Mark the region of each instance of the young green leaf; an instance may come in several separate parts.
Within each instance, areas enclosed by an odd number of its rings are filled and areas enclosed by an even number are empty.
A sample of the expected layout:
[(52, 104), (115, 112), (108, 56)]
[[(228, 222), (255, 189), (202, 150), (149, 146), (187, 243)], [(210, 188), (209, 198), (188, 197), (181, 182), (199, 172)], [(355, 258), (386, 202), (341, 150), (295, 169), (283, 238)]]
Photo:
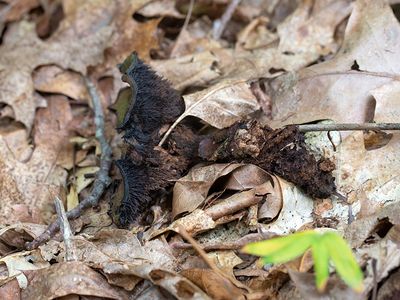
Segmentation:
[(303, 254), (311, 245), (313, 241), (319, 234), (313, 231), (303, 231), (290, 235), (281, 237), (273, 238), (269, 240), (259, 242), (251, 243), (245, 246), (242, 250), (243, 252), (263, 257), (262, 259), (264, 263), (283, 263), (291, 260)]
[(324, 242), (323, 235), (321, 235), (316, 239), (312, 245), (312, 254), (314, 262), (314, 268), (316, 279), (316, 285), (318, 290), (322, 292), (325, 288), (329, 277), (329, 255), (328, 250)]
[(323, 235), (322, 242), (326, 245), (329, 255), (331, 258), (340, 277), (351, 287), (360, 293), (363, 289), (363, 274), (350, 248), (342, 237), (337, 234), (333, 232), (328, 232)]

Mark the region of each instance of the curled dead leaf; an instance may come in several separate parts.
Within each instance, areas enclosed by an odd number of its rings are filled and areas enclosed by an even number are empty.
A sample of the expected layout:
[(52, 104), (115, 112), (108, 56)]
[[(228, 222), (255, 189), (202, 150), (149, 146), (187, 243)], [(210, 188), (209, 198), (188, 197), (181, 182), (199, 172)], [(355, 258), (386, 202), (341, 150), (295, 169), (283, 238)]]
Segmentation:
[(30, 275), (30, 281), (28, 287), (22, 291), (22, 299), (51, 299), (55, 297), (61, 297), (73, 294), (80, 295), (93, 296), (112, 299), (128, 299), (128, 295), (121, 289), (114, 287), (107, 283), (106, 279), (96, 272), (81, 262), (65, 262), (61, 263), (55, 264), (48, 268), (34, 271)]

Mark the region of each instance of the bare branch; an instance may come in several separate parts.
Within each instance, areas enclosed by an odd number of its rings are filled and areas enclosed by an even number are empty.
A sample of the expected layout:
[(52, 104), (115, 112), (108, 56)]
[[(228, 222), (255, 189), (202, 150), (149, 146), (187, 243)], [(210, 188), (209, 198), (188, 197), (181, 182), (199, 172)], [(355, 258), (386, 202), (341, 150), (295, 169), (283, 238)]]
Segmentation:
[[(85, 209), (96, 206), (101, 196), (108, 185), (110, 184), (111, 180), (109, 176), (109, 172), (112, 161), (111, 154), (112, 156), (112, 150), (105, 137), (104, 122), (104, 116), (101, 104), (100, 96), (95, 85), (89, 78), (85, 78), (87, 87), (92, 100), (94, 112), (94, 119), (96, 127), (96, 137), (100, 144), (101, 149), (100, 168), (96, 175), (92, 190), (89, 196), (81, 202), (80, 202), (78, 206), (67, 212), (66, 215), (69, 220), (78, 218)], [(34, 249), (51, 239), (60, 227), (59, 219), (50, 225), (41, 235), (31, 242), (26, 245), (27, 249)]]
[(323, 131), (345, 131), (366, 130), (400, 130), (400, 123), (364, 123), (360, 124), (350, 123), (344, 123), (342, 124), (310, 124), (298, 125), (299, 130), (300, 132)]

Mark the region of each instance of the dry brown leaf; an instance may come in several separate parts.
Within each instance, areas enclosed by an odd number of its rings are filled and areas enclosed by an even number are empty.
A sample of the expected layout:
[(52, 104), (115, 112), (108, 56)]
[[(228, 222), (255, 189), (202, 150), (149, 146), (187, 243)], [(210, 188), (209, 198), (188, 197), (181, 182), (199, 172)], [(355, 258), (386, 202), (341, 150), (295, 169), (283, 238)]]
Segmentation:
[[(290, 35), (287, 40), (293, 42), (291, 33), (304, 29), (304, 16), (308, 16), (313, 27), (324, 23), (321, 31), (307, 32), (308, 39), (296, 37), (296, 40), (304, 51), (298, 51), (294, 53), (285, 49), (285, 45), (281, 44), (277, 47), (255, 51), (237, 51), (229, 52), (225, 50), (212, 52), (218, 57), (218, 66), (222, 73), (217, 82), (213, 85), (199, 92), (185, 96), (186, 110), (172, 126), (173, 128), (188, 115), (198, 117), (215, 127), (220, 129), (230, 126), (236, 121), (258, 110), (260, 106), (255, 96), (250, 89), (249, 82), (260, 77), (274, 77), (277, 70), (297, 70), (316, 60), (320, 56), (330, 51), (320, 50), (328, 46), (332, 49), (334, 42), (332, 38), (337, 26), (349, 13), (349, 3), (343, 1), (338, 7), (336, 13), (326, 21), (326, 14), (330, 14), (329, 3), (309, 16), (308, 12), (312, 5), (310, 0), (308, 4), (298, 8), (294, 13), (291, 23), (281, 28), (290, 28), (290, 30), (282, 29), (279, 36), (281, 41), (285, 41), (286, 36)], [(297, 14), (302, 15), (303, 18), (295, 18)]]
[[(206, 214), (210, 216), (214, 220), (221, 224), (229, 222), (236, 218), (240, 218), (242, 215), (234, 215), (244, 209), (247, 209), (261, 202), (262, 199), (268, 191), (262, 185), (253, 189), (243, 191), (236, 193), (229, 197), (220, 201), (217, 203), (205, 209)], [(258, 191), (258, 188), (261, 188), (261, 191)], [(268, 182), (266, 185), (270, 186)]]
[(327, 284), (326, 291), (322, 294), (316, 289), (315, 282), (315, 275), (303, 272), (298, 272), (293, 270), (289, 270), (290, 276), (301, 295), (302, 299), (318, 300), (321, 299), (347, 299), (360, 300), (365, 299), (361, 294), (357, 293), (350, 288), (346, 286), (337, 278), (330, 278)]
[(0, 287), (0, 298), (3, 299), (20, 299), (21, 295), (20, 294), (20, 288), (16, 279), (12, 279), (14, 280), (9, 281), (1, 286)]
[(248, 191), (227, 199), (217, 207), (207, 210), (208, 214), (215, 219), (215, 215), (218, 211), (225, 212), (226, 209), (233, 209), (231, 202), (235, 202), (237, 198), (244, 202), (249, 201), (257, 195), (264, 195), (269, 194), (266, 201), (261, 206), (257, 217), (262, 220), (269, 219), (273, 219), (280, 212), (282, 205), (282, 194), (280, 190), (280, 185), (278, 180), (260, 168), (254, 165), (226, 164), (214, 164), (209, 166), (194, 168), (184, 177), (178, 180), (174, 186), (173, 203), (173, 215), (174, 217), (184, 212), (190, 212), (202, 205), (206, 201), (211, 202), (214, 198), (216, 193), (217, 197), (221, 192), (216, 192), (211, 195), (207, 194), (212, 185), (221, 177), (227, 177), (223, 185), (218, 188), (221, 190), (229, 190), (244, 191), (250, 189), (254, 189), (252, 192)]
[(95, 235), (92, 240), (96, 247), (102, 252), (115, 260), (138, 262), (138, 261), (149, 262), (160, 268), (171, 269), (175, 269), (175, 262), (167, 243), (158, 239), (146, 242), (143, 246), (138, 239), (137, 236), (128, 231), (120, 229), (104, 229)]
[[(367, 275), (364, 280), (364, 284), (365, 288), (363, 294), (365, 298), (373, 288), (376, 282), (380, 282), (389, 275), (391, 271), (399, 267), (400, 263), (400, 253), (398, 244), (395, 243), (389, 239), (385, 239), (371, 246), (359, 249), (357, 255), (365, 259), (367, 256), (369, 260), (366, 267), (367, 271), (366, 273)], [(375, 260), (376, 264), (376, 273), (372, 270), (374, 269), (372, 260)]]
[(5, 227), (0, 230), (0, 236), (2, 243), (8, 246), (21, 249), (24, 248), (26, 240), (31, 240), (37, 237), (46, 230), (46, 225), (33, 224), (29, 223), (17, 223), (12, 225)]
[(153, 60), (150, 64), (158, 73), (169, 80), (176, 89), (183, 90), (187, 87), (192, 86), (204, 86), (214, 79), (218, 78), (222, 74), (218, 67), (219, 59), (213, 52), (206, 51), (203, 52), (167, 60)]
[(114, 68), (117, 64), (122, 62), (132, 51), (136, 51), (140, 57), (146, 61), (150, 59), (150, 55), (149, 51), (152, 49), (156, 49), (159, 47), (158, 42), (157, 29), (160, 19), (155, 19), (142, 23), (135, 21), (131, 16), (135, 11), (134, 1), (132, 1), (133, 6), (126, 1), (120, 0), (122, 1), (112, 1), (116, 11), (114, 17), (116, 32), (114, 33), (110, 42), (110, 46), (106, 51), (106, 60), (105, 64), (110, 67)]
[(387, 205), (373, 214), (360, 219), (355, 221), (346, 228), (345, 235), (346, 240), (350, 243), (353, 248), (360, 247), (369, 236), (374, 233), (374, 229), (378, 227), (380, 220), (387, 220), (391, 224), (396, 226), (400, 224), (400, 206), (398, 202)]
[(265, 17), (260, 17), (251, 21), (238, 35), (237, 47), (241, 47), (246, 50), (250, 50), (257, 49), (268, 46), (272, 43), (278, 40), (277, 34), (272, 32), (268, 30), (266, 26), (269, 22), (269, 19)]
[(354, 212), (356, 213), (361, 209), (364, 216), (370, 214), (380, 207), (400, 200), (400, 194), (398, 172), (400, 164), (397, 153), (400, 143), (400, 135), (395, 133), (388, 144), (381, 148), (369, 151), (364, 148), (364, 138), (362, 133), (358, 132), (349, 136), (343, 141), (339, 152), (337, 155), (340, 167), (338, 171), (338, 186), (340, 190), (347, 194), (350, 203), (356, 203), (362, 199), (363, 201), (358, 204), (358, 210)]
[(279, 47), (280, 51), (290, 53), (293, 55), (306, 53), (311, 56), (306, 58), (309, 62), (315, 60), (321, 55), (326, 55), (337, 51), (338, 46), (334, 39), (335, 29), (351, 11), (350, 1), (346, 0), (333, 0), (314, 2), (316, 1), (301, 1), (298, 7), (293, 14), (288, 17), (285, 21), (278, 26), (278, 33), (280, 37)]
[(30, 274), (30, 281), (28, 287), (22, 291), (22, 299), (51, 299), (73, 294), (91, 296), (114, 299), (128, 299), (128, 296), (122, 289), (114, 287), (107, 283), (106, 279), (96, 272), (81, 262), (64, 262), (62, 263), (55, 264), (45, 269), (35, 271)]
[[(73, 147), (68, 140), (70, 123), (72, 118), (69, 102), (64, 96), (54, 96), (49, 98), (49, 102), (48, 107), (37, 112), (38, 117), (35, 126), (34, 139), (35, 147), (32, 154), (29, 159), (23, 162), (18, 161), (10, 150), (6, 139), (0, 138), (0, 177), (3, 183), (7, 183), (8, 188), (3, 191), (1, 217), (2, 223), (12, 222), (20, 219), (20, 221), (39, 221), (48, 218), (52, 212), (53, 195), (58, 194), (60, 186), (65, 185), (67, 174), (60, 164), (72, 165), (72, 161), (73, 157), (72, 153)], [(14, 204), (23, 204), (27, 206), (29, 213), (33, 219), (29, 220), (22, 213), (16, 214), (12, 213)]]
[[(99, 169), (99, 167), (95, 166), (91, 166), (87, 167), (79, 168), (76, 172), (75, 177), (76, 175), (76, 181), (75, 186), (76, 184), (76, 192), (79, 194), (81, 191), (87, 187), (94, 181), (95, 177), (93, 176)], [(91, 175), (92, 176), (87, 176), (87, 175)]]
[(79, 199), (77, 191), (75, 186), (73, 185), (71, 185), (69, 192), (67, 196), (67, 211), (71, 210), (79, 204)]
[[(155, 240), (146, 242), (143, 246), (138, 239), (137, 236), (126, 230), (116, 229), (103, 230), (98, 233), (88, 241), (82, 238), (74, 240), (76, 247), (76, 253), (79, 260), (86, 263), (94, 268), (101, 269), (107, 274), (109, 281), (128, 288), (132, 288), (132, 281), (130, 284), (125, 281), (128, 277), (133, 278), (136, 283), (140, 282), (137, 278), (146, 279), (162, 287), (179, 299), (183, 299), (200, 297), (205, 299), (209, 299), (200, 289), (174, 271), (178, 269), (176, 260), (169, 251), (169, 245), (161, 240)], [(118, 275), (122, 276), (119, 280), (115, 279)]]
[(186, 176), (178, 180), (175, 184), (173, 192), (173, 198), (172, 211), (173, 217), (185, 212), (191, 212), (201, 205), (207, 197), (209, 190), (215, 181), (219, 178), (227, 175), (236, 169), (242, 166), (241, 164), (214, 164), (209, 166), (199, 167), (192, 168)]
[(44, 261), (42, 257), (40, 256), (39, 251), (32, 251), (34, 252), (28, 251), (30, 252), (19, 252), (12, 254), (8, 255), (0, 260), (0, 262), (6, 264), (8, 272), (8, 278), (16, 278), (21, 289), (25, 289), (28, 284), (28, 280), (23, 271), (28, 271), (44, 269), (50, 266), (49, 262)]
[(120, 262), (115, 262), (109, 264), (103, 269), (105, 273), (114, 274), (136, 275), (149, 280), (156, 285), (163, 287), (167, 291), (178, 299), (210, 299), (200, 288), (181, 275), (164, 269), (160, 269), (155, 266), (145, 262), (141, 265), (133, 264), (129, 263), (125, 264)]
[(185, 16), (180, 13), (176, 8), (175, 6), (177, 1), (173, 0), (159, 0), (155, 1), (152, 1), (136, 12), (146, 17), (161, 17), (159, 16), (167, 17), (184, 18)]
[[(313, 213), (314, 203), (313, 199), (303, 193), (302, 191), (292, 184), (278, 177), (277, 177), (282, 194), (283, 203), (277, 219), (268, 224), (264, 224), (263, 228), (268, 231), (280, 235), (288, 234), (294, 230), (297, 230), (304, 225), (313, 221)], [(276, 207), (274, 210), (277, 211)], [(267, 202), (268, 204), (268, 197)]]
[(288, 74), (275, 80), (270, 84), (272, 88), (269, 92), (274, 104), (272, 112), (275, 126), (280, 126), (285, 124), (300, 123), (323, 119), (332, 119), (338, 122), (350, 122), (354, 123), (371, 121), (373, 116), (374, 102), (372, 95), (372, 91), (377, 88), (393, 82), (397, 78), (400, 68), (400, 42), (397, 37), (400, 33), (400, 26), (389, 5), (382, 1), (357, 0), (346, 29), (345, 39), (341, 49), (334, 59), (304, 69), (295, 74)]
[(217, 226), (217, 224), (212, 217), (208, 215), (204, 210), (197, 209), (189, 214), (176, 220), (170, 224), (167, 228), (163, 228), (159, 230), (152, 232), (149, 238), (151, 239), (167, 232), (172, 231), (179, 232), (179, 228), (184, 227), (188, 234), (193, 235), (213, 229)]
[(85, 74), (87, 65), (94, 65), (100, 62), (103, 56), (103, 49), (107, 46), (108, 40), (111, 34), (111, 28), (106, 25), (96, 29), (79, 27), (79, 31), (75, 32), (71, 23), (80, 21), (67, 18), (61, 23), (59, 30), (49, 39), (45, 42), (39, 39), (36, 34), (34, 24), (23, 21), (12, 25), (6, 33), (4, 37), (4, 41), (0, 47), (0, 101), (8, 104), (13, 108), (16, 120), (21, 122), (30, 130), (33, 123), (36, 108), (46, 105), (43, 99), (34, 96), (34, 88), (31, 76), (33, 71), (37, 66), (49, 64), (57, 64), (66, 69), (71, 69)]
[(223, 300), (238, 299), (245, 299), (243, 291), (234, 285), (228, 280), (220, 276), (220, 275), (209, 269), (190, 269), (186, 270), (182, 270), (181, 274), (200, 287), (213, 299)]
[(213, 88), (184, 96), (186, 108), (185, 112), (180, 117), (181, 120), (187, 116), (195, 116), (205, 121), (209, 124), (219, 129), (225, 128), (230, 126), (241, 119), (260, 108), (259, 104), (255, 96), (250, 89), (250, 85), (244, 81), (227, 81), (216, 85)]
[(241, 166), (233, 171), (229, 176), (227, 181), (225, 184), (225, 188), (231, 190), (237, 190), (239, 191), (247, 189), (254, 188), (268, 181), (272, 181), (273, 177), (269, 173), (257, 166), (249, 164)]
[(55, 65), (45, 66), (40, 67), (34, 71), (33, 76), (33, 81), (35, 90), (48, 93), (58, 93), (63, 94), (67, 96), (76, 100), (84, 100), (88, 99), (88, 95), (87, 90), (84, 79), (81, 75), (75, 72), (69, 70), (65, 70)]
[(169, 58), (176, 58), (181, 57), (187, 55), (209, 51), (213, 52), (218, 49), (222, 49), (222, 46), (220, 42), (211, 38), (209, 33), (212, 31), (212, 22), (208, 19), (201, 18), (203, 19), (198, 19), (191, 23), (189, 23), (187, 27), (182, 29), (177, 38), (173, 46)]
[(219, 269), (225, 274), (233, 278), (234, 278), (233, 268), (243, 262), (243, 260), (238, 257), (235, 253), (234, 251), (228, 250), (221, 250), (219, 251), (215, 251), (207, 253), (207, 257), (213, 262), (215, 266)]
[(144, 35), (148, 40), (140, 40), (135, 37), (138, 33), (154, 31), (159, 21), (152, 21), (142, 24), (138, 24), (130, 16), (149, 1), (119, 1), (121, 2), (107, 0), (101, 1), (92, 0), (83, 2), (75, 0), (63, 1), (65, 17), (56, 32), (46, 41), (39, 40), (35, 32), (35, 27), (33, 23), (23, 22), (12, 24), (4, 36), (4, 40), (0, 48), (0, 101), (8, 104), (13, 108), (16, 120), (22, 122), (30, 131), (36, 108), (45, 105), (42, 99), (34, 97), (34, 88), (31, 76), (32, 71), (41, 65), (56, 64), (65, 70), (70, 69), (85, 74), (87, 66), (94, 66), (102, 61), (104, 49), (108, 48), (112, 59), (109, 63), (115, 67), (116, 62), (120, 62), (129, 53), (136, 48), (143, 57), (148, 57), (148, 50), (155, 45), (156, 36), (150, 34)]

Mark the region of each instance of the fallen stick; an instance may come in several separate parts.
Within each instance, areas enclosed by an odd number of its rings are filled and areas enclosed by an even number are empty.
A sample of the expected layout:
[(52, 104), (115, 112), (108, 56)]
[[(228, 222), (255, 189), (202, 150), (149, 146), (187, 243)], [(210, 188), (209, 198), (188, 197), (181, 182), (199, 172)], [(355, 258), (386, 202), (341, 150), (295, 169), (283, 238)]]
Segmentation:
[(343, 123), (341, 124), (310, 124), (298, 125), (299, 131), (301, 132), (324, 131), (346, 131), (367, 130), (400, 130), (400, 123), (364, 123), (360, 124), (352, 123)]
[[(95, 85), (90, 79), (85, 78), (87, 87), (92, 101), (94, 113), (94, 120), (96, 127), (96, 131), (95, 135), (100, 144), (101, 150), (100, 169), (97, 173), (90, 195), (81, 202), (74, 208), (66, 213), (67, 219), (69, 220), (78, 218), (85, 209), (96, 206), (101, 196), (106, 188), (110, 184), (111, 180), (109, 176), (109, 172), (112, 161), (111, 157), (112, 153), (112, 150), (105, 137), (104, 122), (104, 117), (99, 94)], [(47, 229), (39, 236), (31, 242), (27, 243), (26, 246), (27, 250), (35, 249), (52, 238), (57, 233), (60, 228), (60, 220), (58, 220), (49, 225)]]

